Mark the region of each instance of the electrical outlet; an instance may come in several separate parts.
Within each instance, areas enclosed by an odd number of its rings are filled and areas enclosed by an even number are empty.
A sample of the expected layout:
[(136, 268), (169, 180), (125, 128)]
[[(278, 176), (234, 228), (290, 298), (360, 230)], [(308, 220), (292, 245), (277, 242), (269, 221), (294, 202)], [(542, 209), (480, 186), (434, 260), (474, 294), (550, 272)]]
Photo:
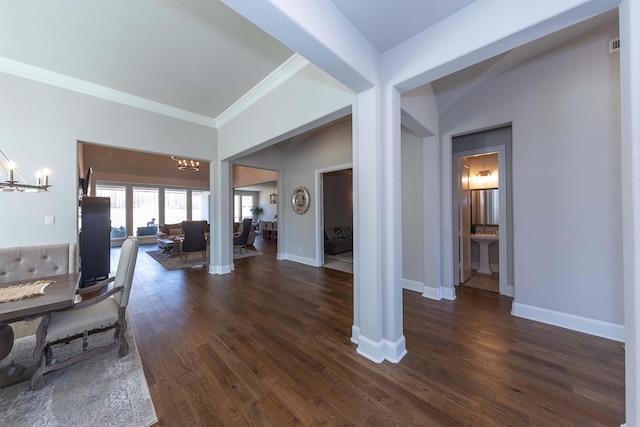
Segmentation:
[(45, 225), (54, 225), (55, 223), (55, 217), (53, 216), (46, 216), (45, 219)]

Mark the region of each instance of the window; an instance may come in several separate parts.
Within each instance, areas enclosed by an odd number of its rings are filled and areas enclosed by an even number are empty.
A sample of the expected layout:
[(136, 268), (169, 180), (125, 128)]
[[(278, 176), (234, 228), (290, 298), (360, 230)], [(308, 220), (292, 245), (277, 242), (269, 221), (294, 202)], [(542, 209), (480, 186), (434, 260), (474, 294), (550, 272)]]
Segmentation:
[(111, 239), (124, 238), (127, 236), (126, 227), (126, 186), (104, 185), (96, 185), (96, 197), (110, 197), (110, 209), (111, 231), (110, 233)]
[(165, 223), (170, 224), (179, 223), (187, 219), (187, 190), (167, 189), (165, 191)]
[(154, 226), (159, 215), (158, 188), (143, 188), (133, 187), (133, 224), (137, 236), (148, 235), (153, 235), (157, 233), (153, 230)]
[(197, 191), (192, 191), (192, 220), (207, 220), (207, 222), (209, 218), (208, 211), (208, 198), (209, 192)]
[(234, 222), (241, 222), (243, 218), (252, 217), (251, 209), (254, 205), (254, 195), (236, 194), (234, 197)]

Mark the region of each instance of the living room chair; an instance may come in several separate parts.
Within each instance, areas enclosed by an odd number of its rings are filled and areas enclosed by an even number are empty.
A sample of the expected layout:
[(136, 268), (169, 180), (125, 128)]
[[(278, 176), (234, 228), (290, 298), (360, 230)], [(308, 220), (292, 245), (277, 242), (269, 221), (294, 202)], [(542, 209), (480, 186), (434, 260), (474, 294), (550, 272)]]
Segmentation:
[(235, 233), (233, 239), (233, 248), (239, 248), (241, 254), (243, 248), (247, 251), (247, 246), (249, 234), (252, 229), (252, 218), (245, 218), (242, 223), (242, 231), (239, 233)]
[[(38, 390), (44, 387), (44, 374), (64, 368), (82, 360), (88, 359), (96, 354), (106, 352), (119, 345), (118, 357), (123, 357), (128, 354), (129, 346), (125, 338), (127, 324), (125, 315), (133, 279), (139, 244), (137, 238), (130, 236), (123, 242), (116, 275), (92, 286), (78, 289), (77, 294), (79, 301), (69, 310), (47, 314), (42, 319), (37, 331), (35, 348), (33, 353), (37, 363), (36, 370), (32, 376), (30, 385), (33, 390)], [(82, 337), (82, 352), (59, 362), (54, 358), (53, 345), (65, 344)], [(88, 336), (115, 328), (114, 339), (110, 343), (89, 349)]]
[(190, 253), (201, 252), (203, 261), (206, 260), (207, 241), (205, 234), (207, 227), (207, 220), (197, 220), (195, 221), (182, 221), (182, 227), (184, 234), (184, 239), (181, 244), (181, 261), (184, 255), (186, 261)]

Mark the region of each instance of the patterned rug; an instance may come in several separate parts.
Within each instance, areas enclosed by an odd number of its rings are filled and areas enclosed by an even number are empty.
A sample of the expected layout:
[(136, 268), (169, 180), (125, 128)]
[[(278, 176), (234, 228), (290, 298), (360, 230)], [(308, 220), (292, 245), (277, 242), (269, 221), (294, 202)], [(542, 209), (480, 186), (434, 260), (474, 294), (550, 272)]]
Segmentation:
[(263, 253), (258, 251), (254, 248), (248, 247), (246, 251), (243, 250), (241, 254), (240, 252), (234, 250), (233, 255), (233, 259), (238, 259), (250, 257), (263, 254)]
[[(150, 426), (158, 422), (132, 331), (128, 328), (126, 335), (130, 347), (128, 355), (122, 358), (117, 357), (118, 348), (52, 373), (45, 375), (45, 387), (38, 391), (32, 391), (29, 387), (29, 380), (0, 390), (0, 425), (16, 427), (39, 426)], [(31, 335), (16, 340), (12, 353), (0, 363), (0, 367), (6, 366), (13, 360), (19, 363), (29, 364), (33, 362), (32, 352), (35, 345), (35, 336)], [(58, 360), (62, 360), (71, 352), (81, 351), (82, 339), (58, 347), (53, 351)], [(89, 337), (89, 344), (113, 338), (113, 330)]]
[(349, 252), (344, 252), (336, 255), (326, 254), (324, 255), (325, 259), (331, 259), (344, 262), (351, 263), (353, 264), (353, 251), (347, 251)]
[(166, 253), (162, 253), (162, 250), (151, 250), (146, 253), (168, 270), (174, 270), (188, 268), (196, 266), (200, 266), (204, 264), (208, 264), (208, 259), (203, 261), (200, 253), (195, 253), (191, 254), (182, 262), (179, 255), (170, 256)]

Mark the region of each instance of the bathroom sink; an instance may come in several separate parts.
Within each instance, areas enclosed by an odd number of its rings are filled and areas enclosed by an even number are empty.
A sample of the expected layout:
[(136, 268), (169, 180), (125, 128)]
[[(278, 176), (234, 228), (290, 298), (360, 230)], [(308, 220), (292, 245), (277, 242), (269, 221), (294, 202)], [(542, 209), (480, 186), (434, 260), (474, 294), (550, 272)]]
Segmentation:
[(478, 270), (478, 273), (487, 274), (492, 274), (490, 267), (489, 260), (489, 254), (488, 247), (490, 243), (494, 242), (499, 240), (499, 236), (494, 234), (473, 234), (469, 237), (480, 245), (480, 262)]
[(470, 237), (473, 240), (479, 243), (482, 242), (491, 242), (498, 241), (499, 239), (499, 235), (491, 234), (471, 234)]

